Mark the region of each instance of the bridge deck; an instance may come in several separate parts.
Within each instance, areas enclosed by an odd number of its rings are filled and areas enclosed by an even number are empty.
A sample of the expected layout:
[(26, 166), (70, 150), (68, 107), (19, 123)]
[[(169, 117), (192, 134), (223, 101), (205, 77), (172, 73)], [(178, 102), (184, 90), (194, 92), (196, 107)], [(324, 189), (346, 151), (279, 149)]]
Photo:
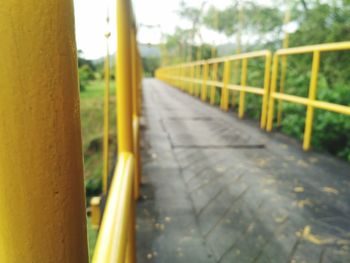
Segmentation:
[(257, 124), (239, 120), (232, 113), (225, 113), (159, 81), (150, 79), (144, 81), (144, 101), (143, 110), (146, 124), (143, 134), (143, 172), (142, 199), (137, 208), (138, 250), (138, 262), (189, 262), (279, 262), (350, 262), (350, 194), (349, 165), (326, 155), (302, 152), (300, 145), (278, 134), (268, 134), (260, 130)]

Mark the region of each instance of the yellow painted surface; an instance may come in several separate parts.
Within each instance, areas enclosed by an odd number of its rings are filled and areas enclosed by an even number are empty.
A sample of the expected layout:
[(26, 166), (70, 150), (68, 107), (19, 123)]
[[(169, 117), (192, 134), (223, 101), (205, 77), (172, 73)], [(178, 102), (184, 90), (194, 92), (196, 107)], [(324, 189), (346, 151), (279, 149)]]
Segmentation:
[[(215, 85), (211, 85), (210, 90), (210, 104), (214, 105), (215, 103), (215, 99), (216, 87)], [(212, 80), (215, 81), (217, 81), (218, 69), (218, 64), (216, 63), (214, 64), (213, 65)]]
[(201, 90), (201, 97), (202, 101), (206, 101), (207, 99), (207, 82), (208, 76), (209, 66), (206, 62), (203, 67), (203, 80)]
[(117, 46), (118, 50), (117, 55), (116, 73), (117, 81), (116, 90), (117, 112), (117, 130), (118, 152), (133, 152), (133, 147), (132, 114), (133, 110), (132, 101), (132, 84), (131, 41), (131, 30), (132, 26), (131, 15), (131, 3), (127, 0), (117, 0)]
[[(158, 69), (156, 76), (160, 79), (172, 84), (179, 80), (190, 86), (190, 95), (193, 87), (209, 85), (210, 87), (210, 102), (213, 106), (215, 103), (215, 98), (216, 88), (221, 88), (222, 90), (220, 101), (220, 108), (226, 111), (228, 110), (229, 102), (229, 93), (233, 93), (239, 90), (240, 98), (239, 116), (242, 118), (244, 115), (245, 103), (245, 93), (252, 93), (263, 97), (261, 109), (261, 120), (260, 125), (264, 130), (267, 120), (268, 100), (270, 85), (271, 53), (269, 50), (263, 50), (247, 53), (242, 53), (234, 55), (217, 58), (213, 58), (206, 60), (195, 61), (178, 65), (172, 65)], [(257, 59), (262, 57), (265, 61), (264, 66), (264, 72), (263, 87), (253, 87), (247, 86), (248, 66), (248, 59)], [(234, 75), (237, 79), (240, 63), (242, 68), (241, 73), (241, 84), (230, 84), (231, 74), (230, 68), (232, 63), (234, 67)], [(223, 79), (218, 82), (218, 71), (219, 63), (224, 65)], [(187, 76), (183, 76), (177, 72), (180, 67), (191, 73)], [(203, 69), (203, 74), (202, 78), (199, 77), (198, 70), (201, 66)], [(205, 65), (208, 65), (208, 77), (205, 79)], [(232, 105), (234, 106), (236, 102), (235, 101), (234, 96), (232, 96)], [(195, 68), (196, 76), (191, 75), (193, 68)], [(205, 89), (201, 88), (201, 90), (205, 92)], [(193, 95), (197, 96), (197, 92)]]
[[(242, 61), (241, 79), (241, 86), (244, 87), (247, 85), (247, 75), (248, 59), (246, 58), (245, 57)], [(241, 90), (240, 92), (239, 103), (239, 117), (242, 118), (244, 117), (245, 107), (245, 90)]]
[(60, 262), (88, 263), (85, 202), (79, 104), (79, 92), (77, 74), (77, 62), (74, 29), (73, 4), (71, 0), (50, 0), (33, 2), (20, 0), (2, 0), (0, 7), (0, 119), (0, 261), (5, 263)]
[(132, 196), (134, 168), (134, 159), (131, 153), (121, 153), (118, 157), (118, 163), (113, 178), (108, 196), (104, 213), (95, 249), (92, 261), (92, 263), (125, 263), (127, 245), (127, 237), (129, 232), (130, 212)]
[(228, 87), (230, 75), (230, 63), (229, 61), (225, 61), (224, 66), (223, 86), (222, 90), (221, 99), (221, 104), (220, 106), (222, 110), (227, 111), (228, 109), (229, 96)]
[[(341, 114), (350, 115), (350, 107), (348, 106), (331, 103), (317, 100), (317, 83), (319, 66), (321, 61), (321, 52), (326, 52), (346, 50), (350, 50), (350, 42), (341, 42), (337, 43), (331, 43), (316, 45), (283, 49), (277, 50), (274, 55), (273, 67), (271, 81), (271, 88), (269, 97), (268, 112), (267, 124), (266, 128), (268, 132), (272, 130), (274, 115), (274, 104), (275, 100), (286, 101), (306, 106), (307, 108), (303, 147), (304, 150), (309, 150), (311, 145), (314, 108), (316, 108), (334, 112)], [(313, 60), (309, 90), (309, 94), (307, 98), (282, 93), (277, 91), (278, 67), (278, 61), (281, 56), (300, 54), (306, 54), (309, 53), (313, 53)]]
[(101, 216), (100, 204), (101, 202), (101, 197), (97, 196), (92, 198), (91, 198), (90, 202), (91, 212), (91, 223), (94, 228), (98, 228), (100, 224)]

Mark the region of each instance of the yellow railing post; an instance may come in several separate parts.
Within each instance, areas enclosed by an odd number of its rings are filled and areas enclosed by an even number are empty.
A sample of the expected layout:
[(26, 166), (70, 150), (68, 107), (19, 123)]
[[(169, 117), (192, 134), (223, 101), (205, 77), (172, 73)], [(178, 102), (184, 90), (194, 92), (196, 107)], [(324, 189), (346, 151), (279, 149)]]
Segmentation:
[[(201, 64), (197, 64), (199, 65), (196, 65), (196, 80), (200, 80), (201, 78)], [(196, 83), (195, 86), (196, 87), (195, 90), (195, 96), (197, 97), (201, 96), (200, 95), (201, 84), (200, 83)]]
[(203, 80), (202, 84), (201, 97), (202, 101), (206, 101), (207, 99), (207, 84), (208, 72), (209, 66), (207, 62), (205, 62), (203, 66)]
[(309, 98), (307, 106), (307, 113), (305, 123), (304, 139), (303, 146), (304, 151), (309, 150), (310, 146), (312, 130), (313, 123), (314, 109), (313, 105), (312, 104), (316, 98), (317, 85), (318, 79), (318, 74), (320, 62), (320, 51), (314, 51), (313, 55), (313, 59), (311, 77), (309, 92)]
[[(210, 104), (214, 105), (215, 103), (216, 87), (213, 83), (210, 88)], [(212, 81), (217, 81), (218, 69), (218, 63), (214, 63), (213, 66), (212, 77)]]
[(271, 59), (271, 52), (269, 51), (266, 56), (265, 59), (265, 63), (264, 82), (264, 92), (262, 100), (262, 106), (261, 117), (260, 126), (263, 130), (266, 126), (267, 119), (268, 103), (269, 89), (270, 83), (270, 79)]
[(224, 64), (224, 68), (223, 85), (221, 97), (221, 106), (220, 104), (221, 109), (226, 111), (228, 110), (229, 94), (227, 84), (228, 86), (230, 75), (230, 61), (225, 61)]
[(129, 0), (117, 0), (117, 43), (118, 49), (117, 53), (116, 74), (117, 82), (116, 89), (117, 131), (118, 153), (125, 152), (133, 153), (133, 137), (132, 114), (133, 113), (132, 84), (131, 41), (131, 31), (132, 27), (131, 18), (131, 13)]
[[(239, 77), (239, 66), (240, 62), (241, 61), (238, 60), (234, 61), (233, 77), (234, 81), (233, 79), (234, 84), (238, 84), (240, 78)], [(232, 93), (232, 108), (235, 108), (236, 104), (236, 100), (237, 92), (233, 90)]]
[(103, 148), (103, 185), (103, 194), (106, 195), (107, 193), (108, 182), (109, 164), (109, 107), (110, 77), (110, 73), (109, 50), (109, 43), (108, 43), (110, 35), (110, 31), (105, 34), (106, 40), (106, 46), (105, 69), (105, 80), (104, 103), (104, 125)]
[(191, 80), (190, 85), (190, 94), (193, 95), (194, 95), (195, 83), (194, 84), (193, 80), (195, 76), (195, 66), (193, 65), (191, 66), (190, 67), (190, 76)]
[[(242, 64), (241, 81), (241, 85), (243, 89), (246, 85), (247, 79), (247, 74), (248, 60), (249, 59), (245, 58), (242, 60)], [(243, 118), (244, 117), (245, 107), (245, 91), (243, 90), (240, 91), (239, 109), (239, 118)]]
[(88, 263), (84, 182), (81, 136), (77, 63), (74, 27), (73, 2), (68, 0), (48, 0), (35, 4), (18, 0), (1, 0), (0, 29), (1, 34), (0, 47), (0, 120), (0, 261), (6, 263), (19, 262), (23, 263), (36, 262), (71, 262)]
[(266, 130), (270, 132), (271, 130), (272, 132), (274, 113), (274, 103), (275, 101), (274, 94), (276, 91), (277, 80), (278, 74), (278, 55), (275, 53), (273, 57), (272, 75), (271, 78), (271, 86), (270, 90), (268, 108), (267, 125)]
[(139, 93), (140, 85), (140, 81), (137, 74), (137, 59), (138, 51), (136, 36), (136, 27), (135, 24), (131, 31), (131, 53), (132, 75), (132, 96), (133, 118), (133, 140), (135, 163), (135, 179), (134, 181), (135, 185), (134, 193), (137, 200), (139, 197), (139, 190), (141, 173), (140, 168), (141, 170), (140, 154), (139, 149), (140, 145), (139, 122), (139, 99), (140, 95)]
[[(98, 237), (92, 262), (97, 263), (107, 263), (111, 262), (123, 263), (127, 262), (132, 263), (136, 262), (135, 255), (135, 197), (138, 197), (140, 164), (139, 163), (139, 127), (138, 119), (140, 108), (140, 80), (141, 80), (139, 55), (136, 40), (136, 30), (132, 15), (132, 10), (130, 0), (117, 0), (117, 60), (116, 69), (117, 83), (116, 87), (117, 105), (117, 130), (118, 152), (118, 161), (111, 185), (106, 204), (105, 213), (102, 220), (101, 227)], [(164, 76), (162, 72), (158, 71), (155, 74)]]

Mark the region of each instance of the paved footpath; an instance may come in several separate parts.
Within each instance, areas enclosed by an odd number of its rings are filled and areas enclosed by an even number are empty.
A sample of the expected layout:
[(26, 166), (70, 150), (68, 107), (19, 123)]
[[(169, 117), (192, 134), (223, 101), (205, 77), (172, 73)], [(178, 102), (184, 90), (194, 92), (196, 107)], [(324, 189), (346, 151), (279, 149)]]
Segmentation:
[(350, 262), (350, 165), (325, 155), (312, 152), (304, 154), (300, 144), (276, 133), (268, 134), (258, 128), (258, 124), (246, 121), (238, 120), (232, 112), (226, 113), (155, 79), (145, 79), (143, 91), (143, 111), (145, 122), (143, 133), (143, 176), (141, 192), (142, 197), (137, 207), (137, 230), (138, 262), (154, 262), (171, 263), (175, 262), (194, 263), (201, 262), (240, 263), (269, 262), (323, 263)]

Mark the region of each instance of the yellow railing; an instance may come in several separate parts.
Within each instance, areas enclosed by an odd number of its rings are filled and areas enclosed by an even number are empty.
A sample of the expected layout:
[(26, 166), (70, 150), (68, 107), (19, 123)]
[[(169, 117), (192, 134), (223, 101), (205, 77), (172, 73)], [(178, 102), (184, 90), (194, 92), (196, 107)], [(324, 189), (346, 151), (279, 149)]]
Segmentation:
[[(267, 50), (254, 52), (204, 60), (162, 68), (157, 70), (156, 74), (157, 78), (167, 81), (174, 85), (179, 87), (183, 90), (187, 90), (191, 95), (200, 96), (203, 101), (206, 101), (208, 96), (207, 88), (210, 87), (209, 93), (210, 103), (215, 104), (216, 89), (219, 88), (222, 90), (221, 94), (220, 105), (221, 109), (227, 111), (229, 106), (229, 91), (235, 92), (239, 91), (239, 105), (238, 114), (240, 118), (244, 118), (245, 108), (245, 93), (251, 93), (257, 95), (262, 96), (261, 117), (261, 127), (264, 128), (266, 124), (266, 119), (270, 71), (271, 59), (271, 52)], [(258, 87), (248, 86), (247, 79), (249, 69), (248, 64), (248, 60), (264, 59), (264, 74), (263, 87)], [(235, 63), (234, 73), (236, 81), (241, 83), (237, 84), (231, 83), (231, 63)], [(222, 80), (219, 80), (218, 74), (218, 70), (220, 63), (224, 66)], [(232, 97), (232, 106), (236, 104), (234, 94)], [(237, 65), (241, 64), (240, 78)], [(212, 69), (211, 75), (210, 68)]]
[[(227, 111), (229, 97), (228, 90), (240, 91), (239, 110), (238, 114), (241, 119), (244, 115), (245, 105), (245, 93), (247, 92), (263, 96), (262, 104), (260, 126), (268, 131), (272, 130), (274, 115), (274, 106), (275, 100), (291, 102), (307, 106), (306, 120), (304, 134), (303, 150), (309, 150), (311, 141), (314, 110), (316, 108), (331, 111), (342, 114), (350, 115), (350, 106), (342, 105), (317, 100), (317, 81), (320, 62), (320, 54), (323, 52), (350, 50), (350, 42), (341, 42), (339, 43), (333, 43), (301, 47), (284, 49), (277, 50), (274, 54), (273, 66), (272, 73), (270, 73), (271, 61), (271, 52), (266, 50), (249, 53), (198, 61), (177, 65), (160, 68), (156, 71), (156, 77), (185, 91), (196, 96), (200, 93), (201, 99), (207, 101), (207, 86), (210, 85), (210, 103), (215, 104), (215, 91), (217, 87), (222, 89), (220, 101), (220, 108)], [(279, 58), (284, 58), (289, 55), (300, 54), (306, 54), (312, 52), (313, 58), (309, 94), (308, 98), (286, 94), (284, 94), (282, 88), (278, 93), (277, 89), (278, 69)], [(248, 59), (261, 57), (265, 58), (264, 75), (264, 84), (263, 89), (258, 87), (250, 87), (247, 83), (247, 76), (249, 72), (248, 65)], [(230, 66), (230, 61), (241, 61), (241, 80), (239, 85), (230, 84), (231, 75)], [(224, 63), (223, 76), (222, 81), (218, 81), (218, 63)], [(279, 107), (279, 117), (280, 115), (282, 107)], [(197, 89), (196, 85), (200, 85), (201, 89)], [(270, 85), (270, 74), (272, 75)], [(236, 104), (233, 100), (232, 105)], [(237, 74), (237, 69), (234, 73)]]
[(109, 88), (108, 59), (106, 59), (106, 88), (104, 118), (105, 119), (104, 126), (105, 146), (103, 184), (104, 193), (107, 193), (107, 200), (92, 261), (93, 263), (124, 262), (132, 263), (136, 262), (135, 245), (135, 201), (139, 196), (140, 173), (139, 128), (140, 102), (140, 85), (141, 81), (140, 58), (136, 40), (136, 24), (133, 17), (132, 9), (130, 0), (117, 0), (117, 41), (118, 45), (117, 54), (116, 76), (117, 80), (116, 88), (118, 160), (109, 190), (107, 190), (108, 180), (107, 176), (108, 172), (108, 134), (109, 112), (108, 107), (109, 103), (108, 86)]
[[(276, 98), (280, 101), (285, 101), (307, 106), (304, 134), (303, 145), (303, 150), (309, 150), (311, 142), (312, 131), (314, 111), (315, 108), (331, 111), (343, 114), (350, 115), (350, 107), (348, 106), (317, 100), (317, 88), (319, 68), (320, 64), (321, 52), (328, 52), (335, 51), (350, 50), (350, 42), (342, 42), (338, 43), (333, 43), (309, 46), (284, 49), (277, 50), (274, 55), (273, 68), (271, 80), (271, 90), (269, 100), (269, 107), (267, 127), (268, 132), (272, 130), (274, 115), (274, 105)], [(283, 91), (277, 92), (278, 66), (279, 59), (289, 55), (302, 54), (307, 54), (311, 52), (313, 56), (312, 63), (311, 76), (309, 88), (308, 98), (286, 94), (283, 93)]]

